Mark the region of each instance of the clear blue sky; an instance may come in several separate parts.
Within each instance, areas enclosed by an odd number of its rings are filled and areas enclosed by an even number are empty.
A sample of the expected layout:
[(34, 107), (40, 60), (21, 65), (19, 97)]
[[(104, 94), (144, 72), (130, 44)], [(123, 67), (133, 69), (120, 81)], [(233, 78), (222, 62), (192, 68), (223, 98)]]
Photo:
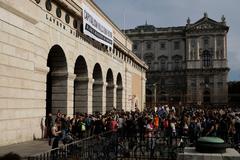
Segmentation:
[[(221, 20), (221, 16), (225, 15), (227, 24), (230, 28), (228, 35), (228, 64), (231, 70), (230, 70), (228, 78), (229, 81), (240, 80), (240, 54), (239, 50), (240, 38), (240, 8), (240, 0), (93, 0), (111, 19), (120, 29), (124, 29), (135, 28), (136, 26), (145, 24), (146, 19), (148, 23), (157, 27), (184, 26), (188, 17), (190, 17), (192, 23), (203, 17), (203, 13), (207, 11), (209, 18), (219, 21)], [(125, 17), (125, 28), (124, 25), (124, 15)]]

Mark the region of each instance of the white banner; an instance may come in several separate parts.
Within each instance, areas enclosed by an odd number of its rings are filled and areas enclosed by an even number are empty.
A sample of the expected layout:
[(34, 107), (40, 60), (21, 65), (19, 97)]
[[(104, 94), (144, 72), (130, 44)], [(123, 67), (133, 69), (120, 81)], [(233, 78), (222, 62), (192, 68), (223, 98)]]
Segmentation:
[(83, 3), (83, 30), (84, 34), (85, 34), (98, 41), (110, 47), (113, 47), (113, 35), (112, 28), (108, 26), (106, 22), (100, 18), (89, 8), (85, 5)]

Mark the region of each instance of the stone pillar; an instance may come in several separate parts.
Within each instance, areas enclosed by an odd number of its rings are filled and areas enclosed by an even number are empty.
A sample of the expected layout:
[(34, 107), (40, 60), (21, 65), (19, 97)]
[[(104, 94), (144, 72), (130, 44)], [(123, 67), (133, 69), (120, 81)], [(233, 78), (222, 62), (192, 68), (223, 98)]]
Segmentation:
[(117, 86), (116, 95), (116, 109), (120, 110), (121, 109), (125, 109), (125, 110), (127, 109), (123, 108), (123, 87), (121, 86)]
[(226, 59), (227, 57), (227, 47), (226, 36), (223, 36), (223, 59)]
[(116, 94), (117, 90), (116, 85), (115, 83), (113, 86), (113, 107), (116, 108), (116, 101), (117, 95)]
[(66, 114), (70, 116), (74, 115), (73, 114), (73, 100), (74, 86), (73, 88), (74, 84), (74, 80), (76, 76), (75, 74), (68, 73), (67, 82), (67, 110)]
[(200, 60), (200, 55), (199, 48), (200, 50), (199, 43), (199, 38), (196, 38), (196, 41), (197, 45), (196, 43), (197, 53), (196, 51), (197, 56), (197, 60)]
[[(34, 74), (41, 77), (45, 77), (42, 79), (41, 78), (41, 83), (42, 83), (47, 85), (47, 75), (49, 71), (49, 68), (48, 67), (44, 68), (39, 67), (35, 67), (34, 70)], [(47, 105), (45, 107), (40, 104), (47, 104), (46, 101), (48, 100), (42, 99), (41, 98), (41, 102), (37, 100), (39, 104), (36, 105), (42, 106), (44, 110), (43, 109), (42, 113), (37, 113), (40, 114), (41, 116), (45, 116), (46, 115)], [(48, 87), (44, 87), (41, 91), (41, 93), (42, 97), (46, 97), (47, 92), (46, 88)]]
[(213, 55), (214, 53), (214, 59), (217, 59), (217, 54), (216, 56), (217, 50), (217, 39), (215, 35), (214, 38), (214, 48), (213, 53), (214, 51)]
[(141, 41), (140, 45), (141, 43), (141, 52), (140, 50), (141, 56), (141, 60), (145, 59), (143, 58), (144, 46), (144, 41)]
[(146, 79), (147, 78), (143, 77), (141, 79), (141, 86), (142, 84), (141, 92), (142, 90), (141, 95), (141, 108), (138, 108), (142, 111), (143, 111), (145, 107), (146, 101)]
[(88, 86), (87, 93), (88, 97), (87, 106), (87, 112), (88, 114), (92, 114), (93, 112), (93, 98), (92, 100), (93, 96), (93, 87), (94, 79), (90, 78), (88, 78)]
[(114, 84), (107, 84), (106, 89), (106, 111), (110, 110), (114, 108), (115, 108), (114, 105), (114, 86), (115, 88)]
[(102, 113), (105, 114), (106, 112), (106, 91), (107, 83), (105, 82), (103, 82), (102, 87)]
[(186, 54), (187, 52), (187, 60), (190, 60), (191, 56), (191, 47), (190, 42), (192, 40), (188, 38), (187, 41)]

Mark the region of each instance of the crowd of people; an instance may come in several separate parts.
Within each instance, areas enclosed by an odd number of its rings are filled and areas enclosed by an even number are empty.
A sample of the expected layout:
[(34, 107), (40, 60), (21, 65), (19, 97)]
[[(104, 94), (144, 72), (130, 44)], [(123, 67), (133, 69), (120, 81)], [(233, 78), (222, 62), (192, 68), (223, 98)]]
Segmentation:
[(214, 136), (222, 138), (227, 143), (230, 139), (234, 144), (240, 143), (240, 113), (230, 108), (224, 107), (176, 107), (165, 105), (153, 108), (147, 108), (143, 111), (136, 110), (132, 112), (112, 110), (103, 115), (99, 113), (93, 114), (85, 114), (77, 113), (71, 118), (63, 114), (59, 110), (54, 119), (51, 113), (48, 114), (45, 121), (45, 125), (47, 129), (47, 134), (49, 138), (49, 145), (52, 145), (52, 148), (56, 148), (61, 139), (64, 143), (68, 143), (69, 139), (67, 138), (70, 133), (75, 139), (80, 139), (95, 135), (97, 135), (107, 131), (116, 131), (119, 136), (128, 137), (138, 136), (141, 138), (155, 136), (155, 133), (161, 133), (162, 136), (171, 138), (185, 136), (189, 138), (191, 143), (195, 143), (200, 136)]

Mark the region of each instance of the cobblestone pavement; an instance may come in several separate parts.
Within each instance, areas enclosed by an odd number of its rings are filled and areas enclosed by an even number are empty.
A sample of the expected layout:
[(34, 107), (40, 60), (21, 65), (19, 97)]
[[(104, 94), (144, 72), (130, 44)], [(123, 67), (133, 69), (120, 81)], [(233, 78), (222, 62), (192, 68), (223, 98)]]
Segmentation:
[(7, 153), (12, 152), (19, 154), (22, 157), (33, 155), (39, 153), (45, 152), (51, 149), (51, 146), (48, 145), (48, 141), (46, 140), (34, 140), (36, 141), (31, 141), (15, 144), (10, 145), (6, 146), (0, 147), (0, 156), (1, 156)]

